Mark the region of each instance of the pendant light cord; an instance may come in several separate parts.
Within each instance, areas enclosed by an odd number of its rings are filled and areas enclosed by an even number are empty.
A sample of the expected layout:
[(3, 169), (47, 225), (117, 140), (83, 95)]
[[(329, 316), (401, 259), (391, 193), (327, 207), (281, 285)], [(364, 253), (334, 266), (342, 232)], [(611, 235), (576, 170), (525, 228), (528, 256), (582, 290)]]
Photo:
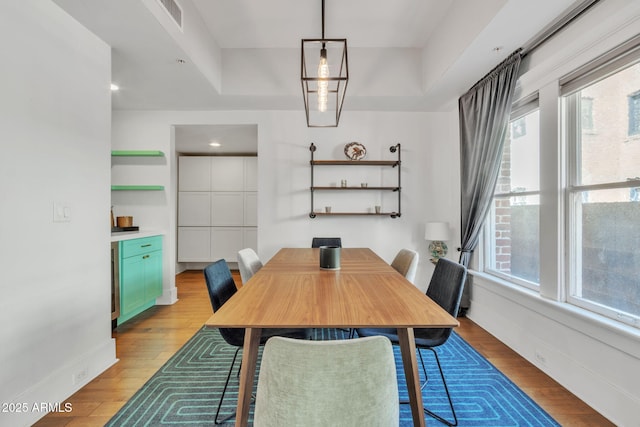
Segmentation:
[(322, 21), (321, 19), (322, 25), (322, 39), (325, 39), (325, 30), (324, 32), (325, 26), (325, 0), (322, 0)]
[[(324, 32), (325, 26), (324, 24), (325, 20), (325, 0), (322, 0), (322, 7), (321, 11), (322, 17), (321, 21), (322, 25), (322, 38), (324, 41), (325, 37), (325, 30)], [(325, 44), (323, 41), (322, 46), (322, 50), (324, 53), (325, 48)], [(326, 58), (326, 54), (325, 52), (325, 56)]]

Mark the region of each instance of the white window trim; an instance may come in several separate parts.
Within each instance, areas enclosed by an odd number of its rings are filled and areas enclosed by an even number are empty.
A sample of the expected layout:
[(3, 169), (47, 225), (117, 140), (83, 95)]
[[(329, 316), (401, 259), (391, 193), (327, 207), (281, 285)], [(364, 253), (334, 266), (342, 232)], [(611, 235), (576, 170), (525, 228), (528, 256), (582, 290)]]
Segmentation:
[[(564, 291), (568, 303), (631, 326), (640, 327), (640, 318), (617, 309), (572, 295), (581, 293), (581, 269), (577, 268), (574, 260), (582, 259), (581, 253), (582, 247), (578, 231), (581, 217), (576, 199), (583, 191), (628, 188), (637, 187), (640, 180), (634, 180), (583, 185), (577, 184), (578, 172), (581, 168), (579, 151), (581, 128), (580, 100), (579, 91), (575, 91), (561, 98), (564, 112), (564, 121), (567, 125), (564, 130), (564, 137), (566, 149), (569, 154), (566, 167), (567, 173), (566, 179), (567, 183), (564, 193), (566, 214), (565, 219), (567, 250), (565, 261), (567, 267), (566, 271)], [(568, 126), (573, 123), (576, 126)], [(594, 80), (592, 84), (598, 81)]]

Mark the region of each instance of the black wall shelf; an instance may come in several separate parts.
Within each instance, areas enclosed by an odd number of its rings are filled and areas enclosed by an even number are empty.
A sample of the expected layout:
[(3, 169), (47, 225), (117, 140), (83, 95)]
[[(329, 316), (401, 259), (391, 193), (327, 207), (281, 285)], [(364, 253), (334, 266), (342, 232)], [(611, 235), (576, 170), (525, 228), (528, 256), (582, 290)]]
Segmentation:
[[(388, 216), (392, 218), (396, 218), (401, 216), (401, 147), (399, 143), (390, 147), (389, 149), (391, 153), (397, 153), (397, 160), (314, 160), (314, 154), (317, 148), (312, 142), (309, 148), (311, 155), (310, 165), (311, 173), (311, 184), (310, 188), (311, 202), (310, 218), (315, 218), (318, 216)], [(314, 205), (314, 191), (388, 191), (397, 192), (398, 197), (397, 202), (397, 211), (376, 213), (366, 212), (315, 212)], [(397, 168), (397, 186), (352, 186), (348, 187), (328, 186), (314, 186), (314, 168), (318, 166), (372, 166)]]

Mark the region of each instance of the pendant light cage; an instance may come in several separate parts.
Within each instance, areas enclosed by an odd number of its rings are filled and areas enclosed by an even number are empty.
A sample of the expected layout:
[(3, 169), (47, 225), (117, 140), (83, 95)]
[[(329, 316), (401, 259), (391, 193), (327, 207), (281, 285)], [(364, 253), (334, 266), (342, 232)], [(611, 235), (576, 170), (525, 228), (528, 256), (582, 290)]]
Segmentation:
[(325, 39), (325, 0), (322, 0), (322, 39), (302, 39), (301, 48), (301, 80), (307, 124), (308, 127), (337, 127), (340, 117), (349, 76), (348, 72), (347, 39)]
[[(303, 39), (301, 46), (301, 80), (307, 124), (308, 127), (337, 127), (339, 122), (349, 77), (348, 72), (347, 39)], [(329, 77), (320, 76), (319, 63), (323, 55), (329, 68)], [(326, 89), (326, 110), (322, 112), (319, 106), (323, 90), (322, 84)]]

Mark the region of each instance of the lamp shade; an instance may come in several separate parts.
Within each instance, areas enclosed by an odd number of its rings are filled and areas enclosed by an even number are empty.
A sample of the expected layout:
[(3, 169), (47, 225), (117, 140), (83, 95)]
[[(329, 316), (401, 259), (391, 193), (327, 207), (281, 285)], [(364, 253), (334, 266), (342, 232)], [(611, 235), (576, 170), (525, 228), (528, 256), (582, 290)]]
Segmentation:
[(425, 240), (436, 241), (444, 241), (449, 240), (450, 236), (449, 230), (449, 226), (448, 222), (428, 222), (425, 226)]

